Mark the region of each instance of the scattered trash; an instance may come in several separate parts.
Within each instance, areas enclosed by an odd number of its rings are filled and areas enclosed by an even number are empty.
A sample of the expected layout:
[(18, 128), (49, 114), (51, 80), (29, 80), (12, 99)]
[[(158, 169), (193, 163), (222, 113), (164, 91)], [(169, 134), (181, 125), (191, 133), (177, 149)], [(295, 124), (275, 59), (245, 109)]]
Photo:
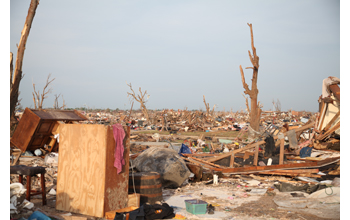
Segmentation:
[(267, 191), (267, 189), (258, 189), (260, 188), (257, 189), (256, 188), (252, 189), (249, 193), (251, 195), (264, 195)]
[(48, 194), (51, 195), (56, 195), (56, 191), (53, 189), (51, 189)]
[(214, 174), (213, 177), (213, 184), (216, 185), (218, 184), (218, 175)]
[(58, 153), (53, 152), (51, 153), (50, 153), (46, 155), (44, 160), (46, 164), (58, 164)]

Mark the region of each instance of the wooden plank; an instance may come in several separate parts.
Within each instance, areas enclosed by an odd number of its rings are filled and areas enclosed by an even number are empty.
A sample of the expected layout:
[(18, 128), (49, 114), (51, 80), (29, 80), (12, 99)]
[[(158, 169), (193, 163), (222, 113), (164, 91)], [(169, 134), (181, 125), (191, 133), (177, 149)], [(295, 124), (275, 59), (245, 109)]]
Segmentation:
[(237, 168), (227, 168), (222, 170), (223, 173), (236, 173), (243, 172), (262, 171), (273, 170), (284, 169), (288, 169), (303, 168), (313, 166), (317, 166), (317, 162), (307, 162), (305, 163), (286, 164), (280, 165), (261, 166), (239, 167)]
[(328, 130), (332, 125), (338, 118), (340, 114), (340, 108), (336, 115), (334, 115), (334, 116), (331, 120), (326, 126), (323, 130), (325, 131), (329, 131)]
[(230, 156), (231, 156), (232, 152), (234, 154), (250, 149), (251, 149), (257, 146), (258, 145), (264, 144), (266, 142), (264, 141), (258, 141), (260, 142), (251, 143), (244, 147), (240, 149), (235, 150), (224, 154), (223, 155), (208, 159), (207, 161), (210, 162), (214, 162), (227, 157)]
[(80, 114), (77, 110), (48, 110), (42, 109), (44, 110), (34, 109), (30, 109), (31, 111), (42, 119), (45, 120), (51, 120), (70, 121), (80, 121), (87, 120), (87, 119), (84, 115)]
[[(275, 170), (276, 172), (283, 173), (300, 174), (316, 174), (320, 171), (319, 170), (318, 168), (314, 168), (312, 169), (297, 169), (291, 170), (293, 169), (283, 170)], [(271, 171), (269, 171), (263, 171), (261, 172), (258, 173), (269, 172)]]
[(219, 168), (208, 165), (195, 160), (194, 159), (189, 157), (190, 158), (185, 158), (183, 159), (189, 161), (193, 163), (209, 169), (211, 170), (218, 171), (222, 170), (222, 168)]
[(14, 166), (12, 165), (16, 165), (17, 162), (21, 156), (22, 152), (20, 151), (18, 152), (13, 152), (12, 155), (15, 156), (16, 159), (15, 159), (11, 165)]
[(279, 163), (280, 165), (283, 164), (284, 160), (283, 162), (284, 158), (284, 138), (282, 138), (280, 144), (280, 150)]
[(212, 166), (220, 168), (224, 168), (222, 166), (212, 163), (206, 161), (193, 157), (190, 158), (193, 159), (202, 163)]
[[(83, 214), (91, 216), (104, 217), (104, 200), (106, 169), (106, 149), (107, 133), (105, 125), (82, 125), (66, 124), (60, 126), (60, 154), (58, 166), (57, 192), (56, 199), (56, 209), (59, 210)], [(112, 154), (113, 152), (108, 152)]]
[(131, 193), (133, 194), (128, 194), (128, 202), (127, 207), (133, 206), (136, 207), (140, 207), (140, 194), (138, 193)]
[(230, 163), (230, 167), (233, 167), (234, 163), (234, 153), (231, 154)]
[(104, 208), (104, 212), (125, 208), (127, 205), (128, 200), (129, 168), (129, 163), (130, 141), (130, 127), (125, 125), (124, 129), (125, 136), (123, 142), (124, 149), (123, 156), (125, 163), (121, 171), (118, 175), (118, 171), (116, 167), (114, 167), (116, 142), (115, 142), (113, 134), (113, 126), (105, 126), (107, 130), (106, 143), (107, 141), (106, 152), (105, 168), (106, 176), (105, 174)]
[(252, 166), (248, 167), (230, 168), (222, 169), (221, 172), (224, 173), (229, 173), (234, 174), (243, 173), (262, 172), (266, 171), (279, 170), (283, 170), (299, 168), (315, 168), (325, 166), (339, 161), (341, 157), (338, 157), (334, 158), (329, 158), (321, 161), (315, 162), (296, 163), (292, 164), (275, 165), (267, 166)]
[(276, 171), (266, 171), (262, 172), (259, 172), (259, 174), (274, 175), (279, 175), (290, 176), (297, 177), (297, 176), (301, 177), (305, 177), (320, 178), (322, 175), (313, 174), (309, 173), (288, 173)]
[(318, 173), (319, 171), (319, 169), (317, 168), (313, 168), (315, 169), (304, 169), (288, 170), (278, 170), (278, 172), (283, 173), (287, 173), (302, 174), (314, 173)]
[(195, 154), (197, 153), (191, 154), (183, 154), (185, 153), (181, 154), (184, 156), (197, 157), (209, 157), (218, 156), (222, 156), (222, 154), (218, 154), (204, 153), (199, 153)]
[(321, 134), (316, 137), (316, 140), (322, 140), (335, 131), (340, 128), (340, 121), (329, 130), (323, 134), (321, 136)]
[(258, 160), (259, 146), (258, 144), (255, 148), (254, 156), (254, 160), (253, 165), (256, 166), (257, 166)]
[(328, 107), (328, 104), (324, 103), (324, 101), (321, 102), (323, 102), (322, 109), (321, 113), (320, 114), (319, 124), (317, 128), (319, 130), (321, 130), (325, 117), (326, 112)]
[(314, 162), (320, 161), (323, 159), (321, 158), (312, 157), (300, 158), (300, 156), (290, 157), (292, 156), (290, 156), (285, 157), (289, 160), (293, 160), (308, 161), (316, 161)]

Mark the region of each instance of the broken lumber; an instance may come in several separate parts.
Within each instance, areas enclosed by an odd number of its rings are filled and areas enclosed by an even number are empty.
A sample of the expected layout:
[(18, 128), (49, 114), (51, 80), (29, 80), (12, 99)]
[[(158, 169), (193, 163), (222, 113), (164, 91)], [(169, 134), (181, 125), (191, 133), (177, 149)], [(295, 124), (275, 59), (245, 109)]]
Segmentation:
[(335, 131), (340, 128), (340, 120), (339, 122), (326, 132), (323, 134), (318, 135), (316, 138), (316, 140), (322, 140)]
[(316, 178), (320, 178), (322, 175), (313, 174), (309, 173), (289, 173), (277, 171), (264, 171), (266, 172), (261, 172), (258, 174), (274, 175), (282, 175), (296, 177), (307, 177)]
[(193, 163), (209, 169), (212, 170), (216, 171), (220, 171), (222, 169), (220, 168), (214, 167), (210, 165), (202, 163), (193, 159), (189, 157), (190, 158), (185, 158), (183, 159)]
[(340, 115), (340, 109), (336, 115), (334, 115), (334, 116), (325, 127), (323, 130), (326, 131), (328, 131), (332, 124), (337, 120)]
[(227, 168), (220, 170), (223, 173), (230, 173), (232, 174), (245, 173), (262, 172), (267, 171), (280, 170), (284, 169), (285, 170), (289, 169), (304, 168), (316, 168), (328, 165), (339, 161), (341, 157), (337, 157), (333, 158), (328, 158), (321, 161), (313, 162), (298, 163), (288, 164), (279, 165), (263, 166), (253, 166), (245, 167), (231, 168)]
[(226, 168), (219, 165), (205, 161), (194, 157), (189, 156), (190, 158), (205, 164), (216, 167), (221, 168)]
[(235, 154), (246, 150), (251, 149), (257, 146), (261, 145), (265, 143), (265, 141), (258, 141), (260, 142), (251, 143), (244, 147), (240, 149), (235, 150), (224, 154), (223, 155), (208, 159), (207, 161), (210, 162), (214, 162), (227, 157), (232, 155), (232, 153)]

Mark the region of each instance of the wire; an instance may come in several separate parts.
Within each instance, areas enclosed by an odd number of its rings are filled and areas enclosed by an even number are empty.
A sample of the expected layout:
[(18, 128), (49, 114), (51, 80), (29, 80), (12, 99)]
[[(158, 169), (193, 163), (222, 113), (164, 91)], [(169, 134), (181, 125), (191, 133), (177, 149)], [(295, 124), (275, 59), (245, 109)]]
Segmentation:
[(129, 161), (131, 162), (132, 174), (133, 187), (135, 195), (136, 198), (137, 196), (135, 187), (134, 178), (134, 172), (133, 168), (132, 159)]
[[(332, 195), (333, 194), (333, 190), (331, 186), (326, 188), (325, 189), (325, 193), (328, 195)], [(326, 190), (328, 188), (330, 188), (332, 192), (329, 194), (328, 194)]]

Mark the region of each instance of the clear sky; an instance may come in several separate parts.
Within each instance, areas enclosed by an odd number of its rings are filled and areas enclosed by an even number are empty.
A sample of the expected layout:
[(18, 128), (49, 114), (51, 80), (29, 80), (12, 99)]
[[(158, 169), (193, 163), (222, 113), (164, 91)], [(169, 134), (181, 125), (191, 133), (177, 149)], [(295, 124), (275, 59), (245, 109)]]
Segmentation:
[[(55, 79), (51, 85), (53, 91), (44, 102), (44, 107), (52, 107), (54, 103), (54, 95), (62, 94), (68, 107), (111, 108), (129, 109), (131, 105), (126, 93), (130, 91), (126, 83), (131, 83), (135, 91), (140, 87), (150, 95), (147, 104), (147, 108), (154, 109), (170, 108), (177, 109), (204, 109), (203, 94), (211, 108), (215, 103), (219, 110), (238, 110), (245, 109), (245, 100), (242, 95), (244, 91), (241, 80), (239, 65), (243, 66), (247, 84), (251, 85), (252, 69), (244, 69), (251, 66), (247, 51), (251, 49), (249, 22), (253, 24), (254, 42), (260, 61), (258, 78), (259, 100), (263, 105), (263, 110), (272, 110), (272, 100), (280, 100), (282, 110), (297, 110), (318, 111), (318, 98), (321, 94), (322, 80), (330, 75), (340, 78), (340, 2), (336, 0), (247, 0), (243, 1), (223, 0), (210, 1), (202, 0), (194, 1), (180, 0), (156, 1), (152, 0), (142, 1), (77, 1), (51, 1), (41, 0), (36, 12), (25, 51), (22, 71), (25, 75), (20, 84), (20, 99), (23, 107), (34, 107), (32, 95), (33, 90), (32, 82), (36, 83), (36, 87), (41, 93), (49, 73)], [(16, 58), (18, 44), (31, 0), (10, 0), (10, 50)], [(139, 104), (135, 103), (133, 108), (139, 108)]]

